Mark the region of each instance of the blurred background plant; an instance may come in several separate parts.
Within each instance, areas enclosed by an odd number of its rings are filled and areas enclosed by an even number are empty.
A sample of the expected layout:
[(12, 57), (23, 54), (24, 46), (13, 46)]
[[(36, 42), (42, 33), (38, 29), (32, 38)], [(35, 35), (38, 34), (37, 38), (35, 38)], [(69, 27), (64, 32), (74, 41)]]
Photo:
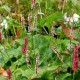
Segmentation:
[[(73, 62), (73, 51), (75, 44), (78, 48), (77, 55), (78, 56), (80, 57), (80, 13), (80, 9), (79, 4), (80, 6), (80, 1), (77, 2), (77, 0), (1, 0), (0, 3), (0, 48), (0, 75), (0, 80), (10, 79), (13, 80), (80, 80), (79, 74), (80, 72), (80, 67), (79, 69), (80, 64), (80, 60), (78, 58), (78, 68), (76, 68), (73, 72), (72, 68)], [(24, 47), (26, 48), (24, 52), (25, 54), (22, 55), (22, 51), (21, 51)], [(27, 41), (28, 41), (27, 45), (25, 45), (26, 42), (25, 37), (27, 37)], [(27, 48), (27, 52), (26, 50)]]

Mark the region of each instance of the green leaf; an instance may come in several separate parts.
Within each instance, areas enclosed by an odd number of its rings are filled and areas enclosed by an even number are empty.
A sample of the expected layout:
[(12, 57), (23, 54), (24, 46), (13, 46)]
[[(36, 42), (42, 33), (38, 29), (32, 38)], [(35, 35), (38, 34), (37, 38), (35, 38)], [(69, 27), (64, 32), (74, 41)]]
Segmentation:
[(50, 67), (48, 67), (48, 70), (54, 70), (58, 68), (62, 65), (62, 63), (59, 59), (58, 57), (55, 62), (56, 63), (52, 63), (54, 64)]
[(27, 69), (27, 70), (22, 72), (22, 76), (26, 76), (29, 80), (31, 76), (34, 76), (32, 75), (36, 72), (35, 71), (31, 69)]
[(48, 0), (46, 0), (46, 9), (51, 9), (52, 7), (52, 2), (51, 2)]
[(69, 73), (61, 74), (61, 72), (58, 76), (58, 80), (63, 80), (69, 76), (71, 76), (71, 74)]
[(47, 67), (43, 67), (45, 68), (42, 68), (38, 70), (38, 74), (43, 75), (43, 73), (47, 71)]
[(58, 65), (53, 64), (52, 66), (47, 69), (50, 70), (54, 70), (58, 68), (60, 66)]
[(22, 72), (22, 69), (19, 68), (15, 70), (14, 73), (14, 74), (18, 75), (22, 74), (23, 70)]
[(10, 8), (8, 6), (4, 5), (1, 7), (1, 8), (6, 10), (9, 14), (10, 16)]
[[(17, 64), (22, 65), (24, 63), (26, 63), (26, 55), (22, 55), (22, 57), (18, 60), (15, 62), (14, 61), (15, 65), (19, 65)], [(26, 65), (27, 67), (27, 64)]]
[(5, 48), (9, 48), (10, 50), (11, 46), (9, 43), (6, 43), (5, 46)]
[(47, 21), (46, 25), (49, 26), (53, 25), (53, 21), (57, 19), (57, 14), (55, 13), (50, 14), (47, 18)]
[[(17, 57), (18, 55), (21, 52), (21, 47), (19, 47), (16, 49), (11, 48), (11, 49), (7, 49), (5, 50), (5, 53), (7, 53), (7, 54), (5, 54), (7, 56), (9, 55), (10, 58), (12, 58), (14, 56), (14, 57)], [(9, 54), (7, 55), (7, 54)]]
[(6, 80), (5, 77), (0, 75), (0, 80)]
[(46, 18), (42, 18), (44, 19), (40, 19), (38, 23), (39, 23), (39, 26), (44, 26), (46, 21)]
[(76, 5), (76, 1), (74, 0), (72, 0), (72, 2), (75, 6)]
[(22, 38), (20, 39), (16, 39), (15, 41), (21, 45), (23, 45), (24, 41), (24, 39)]
[(42, 2), (42, 0), (36, 0), (37, 4), (38, 3)]

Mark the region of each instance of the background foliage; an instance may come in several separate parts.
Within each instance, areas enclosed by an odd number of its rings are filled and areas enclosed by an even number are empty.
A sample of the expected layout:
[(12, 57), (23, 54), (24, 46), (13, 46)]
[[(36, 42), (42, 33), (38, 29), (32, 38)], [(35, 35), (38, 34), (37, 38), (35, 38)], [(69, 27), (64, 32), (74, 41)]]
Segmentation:
[[(5, 71), (10, 67), (12, 73), (11, 80), (30, 80), (30, 78), (33, 80), (80, 80), (79, 73), (80, 75), (80, 68), (78, 68), (75, 72), (75, 76), (74, 73), (72, 70), (73, 61), (72, 56), (73, 58), (73, 51), (74, 45), (79, 43), (80, 35), (80, 18), (77, 22), (73, 22), (73, 28), (75, 37), (76, 38), (72, 40), (72, 48), (70, 48), (70, 37), (65, 36), (66, 32), (63, 32), (64, 28), (60, 25), (60, 21), (61, 22), (65, 23), (66, 27), (71, 27), (71, 23), (67, 25), (67, 23), (63, 16), (67, 11), (68, 16), (68, 18), (72, 11), (72, 15), (76, 13), (76, 14), (80, 15), (80, 9), (79, 4), (80, 6), (80, 1), (78, 1), (78, 5), (76, 7), (76, 0), (69, 0), (66, 2), (67, 0), (61, 0), (61, 9), (58, 8), (59, 2), (58, 0), (36, 0), (36, 5), (34, 10), (31, 9), (31, 0), (19, 0), (19, 4), (17, 6), (18, 14), (15, 10), (15, 1), (17, 0), (2, 0), (2, 5), (0, 2), (0, 9), (1, 19), (0, 23), (6, 20), (8, 26), (6, 30), (5, 27), (6, 26), (1, 27), (2, 40), (0, 42), (0, 67), (5, 69)], [(31, 11), (32, 13), (32, 22), (31, 24), (33, 25), (35, 13), (36, 12), (38, 13), (37, 18), (36, 26), (35, 27), (35, 31), (30, 30), (32, 31), (29, 34), (28, 31), (28, 15)], [(24, 54), (22, 55), (21, 49), (23, 48), (24, 38), (27, 37), (28, 37), (28, 45), (27, 45), (30, 61), (30, 68), (28, 68), (26, 60), (26, 54)], [(57, 49), (61, 56), (63, 60), (63, 62), (61, 61), (57, 55), (51, 48), (50, 42), (52, 41), (54, 47)], [(37, 74), (35, 73), (36, 57), (37, 53), (39, 53), (39, 57), (38, 72)], [(54, 20), (56, 22), (55, 27), (55, 35), (53, 38), (51, 35), (51, 30), (53, 23)], [(21, 14), (24, 14), (25, 22), (24, 27), (24, 31), (22, 28), (20, 17)], [(5, 79), (3, 75), (0, 75), (0, 80), (5, 80), (6, 78)], [(40, 5), (41, 10), (40, 12), (38, 11), (39, 7)], [(79, 56), (80, 54), (80, 44), (79, 46)], [(16, 31), (18, 31), (18, 35), (17, 36)], [(6, 17), (9, 15), (9, 18)], [(67, 33), (69, 33), (68, 31)], [(80, 61), (78, 62), (80, 63)], [(80, 66), (80, 64), (78, 65)]]

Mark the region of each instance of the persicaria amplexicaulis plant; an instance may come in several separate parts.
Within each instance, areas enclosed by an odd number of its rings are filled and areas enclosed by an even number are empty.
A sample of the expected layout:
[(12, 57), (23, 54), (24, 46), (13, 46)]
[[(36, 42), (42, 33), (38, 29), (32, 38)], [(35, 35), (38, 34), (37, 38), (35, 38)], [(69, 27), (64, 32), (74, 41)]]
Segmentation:
[(79, 67), (78, 64), (78, 59), (79, 61), (78, 54), (78, 46), (75, 45), (74, 47), (73, 54), (73, 64), (72, 69), (73, 71), (77, 69)]
[(39, 6), (38, 12), (41, 12), (41, 7)]
[(61, 0), (59, 0), (59, 3), (58, 8), (61, 9)]
[(72, 43), (73, 35), (73, 24), (71, 25), (70, 36), (70, 49), (72, 47)]
[(26, 36), (24, 39), (25, 40), (24, 45), (21, 51), (23, 52), (21, 53), (26, 53), (27, 49), (28, 39)]
[(35, 70), (36, 75), (38, 71), (38, 67), (39, 59), (39, 54), (37, 53), (36, 61)]
[(21, 51), (22, 51), (22, 54), (24, 54), (25, 52), (26, 56), (27, 66), (30, 67), (29, 60), (28, 50), (27, 50), (28, 38), (26, 37), (23, 39), (25, 40), (24, 45)]
[(16, 0), (16, 4), (19, 4), (19, 0)]
[(54, 36), (55, 30), (55, 26), (54, 28), (55, 24), (55, 21), (53, 21), (53, 25), (51, 31), (51, 35)]
[(15, 12), (18, 13), (17, 4), (17, 0), (15, 0)]
[(32, 31), (31, 30), (31, 25), (32, 19), (31, 21), (32, 17), (32, 13), (31, 12), (28, 16), (28, 32)]
[(11, 78), (11, 71), (9, 67), (7, 71), (8, 76), (8, 80), (12, 79)]
[(29, 58), (28, 50), (26, 50), (26, 56), (27, 66), (30, 67)]
[(51, 49), (56, 53), (57, 53), (58, 56), (61, 61), (62, 61), (62, 58), (60, 54), (56, 48), (54, 47), (53, 46), (52, 42), (50, 42), (51, 46)]
[(37, 12), (35, 12), (34, 20), (33, 27), (33, 32), (35, 27), (36, 26), (37, 18)]
[(22, 27), (24, 30), (24, 19), (25, 21), (23, 14), (21, 14), (21, 21)]
[(1, 33), (0, 31), (0, 40), (2, 40)]
[(76, 0), (76, 7), (78, 4), (78, 0)]
[(69, 16), (68, 25), (72, 20), (71, 15), (72, 17), (72, 10)]
[(34, 10), (36, 2), (35, 0), (31, 0), (31, 9), (33, 9)]

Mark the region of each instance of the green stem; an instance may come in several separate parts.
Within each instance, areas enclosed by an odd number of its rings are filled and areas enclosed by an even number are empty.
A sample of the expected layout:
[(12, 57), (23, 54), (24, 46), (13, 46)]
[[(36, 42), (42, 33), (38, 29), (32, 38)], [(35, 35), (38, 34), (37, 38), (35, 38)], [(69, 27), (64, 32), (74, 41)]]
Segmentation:
[(73, 76), (73, 80), (75, 80), (75, 75), (76, 71), (74, 69)]
[(16, 31), (14, 26), (13, 27), (14, 33), (16, 36)]
[(43, 28), (45, 31), (48, 36), (48, 33), (46, 29), (45, 29), (43, 25)]
[(20, 6), (18, 2), (18, 17), (19, 25), (21, 23), (20, 20)]
[(45, 2), (45, 13), (47, 13), (47, 0)]

